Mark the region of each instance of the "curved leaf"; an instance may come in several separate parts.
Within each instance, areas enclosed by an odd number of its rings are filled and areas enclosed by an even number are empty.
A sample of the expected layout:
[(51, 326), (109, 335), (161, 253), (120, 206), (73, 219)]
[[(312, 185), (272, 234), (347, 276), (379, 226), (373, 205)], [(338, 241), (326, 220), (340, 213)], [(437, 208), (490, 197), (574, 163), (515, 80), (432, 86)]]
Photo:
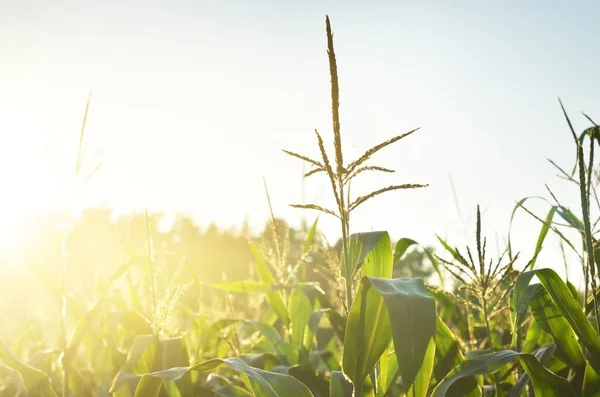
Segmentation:
[(349, 240), (349, 250), (347, 258), (342, 258), (341, 269), (341, 276), (347, 280), (352, 279), (364, 261), (367, 256), (379, 242), (383, 238), (387, 238), (389, 241), (389, 235), (384, 231), (375, 231), (377, 232), (357, 233), (350, 235)]
[[(556, 344), (552, 343), (539, 348), (533, 354), (539, 361), (542, 365), (546, 366), (552, 357), (556, 349)], [(508, 392), (507, 397), (516, 397), (521, 396), (521, 393), (530, 382), (531, 380), (528, 374), (524, 372), (521, 376), (517, 382)]]
[(554, 270), (550, 269), (539, 269), (523, 273), (518, 277), (530, 280), (533, 275), (537, 276), (555, 304), (558, 310), (570, 325), (573, 330), (581, 342), (587, 349), (590, 353), (590, 362), (596, 371), (600, 373), (600, 340), (589, 320), (584, 313), (582, 307), (572, 295), (569, 289)]
[(393, 271), (393, 256), (391, 242), (388, 232), (375, 232), (381, 234), (377, 242), (364, 258), (364, 261), (362, 265), (362, 276), (378, 277), (385, 278), (391, 278)]
[(407, 388), (413, 383), (422, 365), (430, 340), (434, 338), (436, 329), (435, 301), (427, 293), (422, 280), (412, 279), (386, 279), (371, 277), (363, 277), (356, 298), (350, 310), (343, 353), (343, 370), (354, 384), (356, 394), (360, 395), (364, 379), (372, 370), (375, 364), (385, 350), (390, 340), (393, 340), (401, 378)]
[(537, 255), (541, 250), (545, 239), (547, 235), (555, 213), (557, 208), (554, 206), (552, 206), (548, 213), (542, 226), (536, 244), (533, 258), (530, 263), (530, 268), (534, 269), (533, 268), (537, 259)]
[[(255, 263), (258, 276), (261, 283), (275, 285), (276, 281), (258, 249), (254, 244), (250, 242), (249, 247)], [(286, 307), (280, 294), (278, 291), (274, 291), (267, 294), (267, 299), (271, 307), (284, 324), (285, 326), (289, 326), (289, 318)]]
[(412, 245), (417, 245), (421, 247), (426, 255), (430, 261), (440, 280), (442, 288), (444, 287), (444, 278), (441, 271), (438, 261), (432, 253), (431, 251), (414, 240), (407, 238), (401, 238), (396, 244), (394, 252), (393, 267), (395, 268), (406, 252)]
[[(438, 317), (437, 321), (435, 342), (436, 346), (436, 361), (433, 372), (434, 377), (438, 383), (453, 369), (465, 361), (465, 358), (461, 350), (458, 342), (453, 334), (446, 324)], [(449, 395), (465, 397), (477, 397), (481, 396), (477, 381), (475, 377), (465, 377), (455, 382), (449, 390)]]
[(308, 231), (307, 235), (304, 241), (302, 251), (303, 255), (307, 255), (310, 250), (313, 244), (314, 239), (316, 232), (319, 218), (317, 217), (312, 225)]
[(6, 366), (16, 371), (20, 375), (23, 384), (30, 396), (51, 397), (56, 397), (57, 395), (50, 385), (50, 381), (47, 374), (36, 368), (24, 364), (12, 356), (12, 355), (5, 347), (3, 343), (0, 343), (0, 361)]
[(214, 359), (195, 365), (187, 367), (175, 367), (163, 371), (159, 371), (142, 375), (135, 392), (135, 397), (147, 397), (158, 396), (163, 382), (168, 381), (175, 381), (180, 379), (190, 371), (207, 372), (221, 365), (226, 365), (235, 371), (241, 372), (247, 376), (254, 396), (267, 397), (314, 397), (308, 388), (301, 382), (291, 376), (273, 372), (266, 371), (252, 367), (239, 358), (229, 358), (227, 359)]
[(434, 339), (431, 339), (428, 346), (421, 366), (415, 378), (415, 380), (407, 391), (407, 395), (413, 397), (427, 397), (427, 393), (429, 389), (434, 362), (435, 352), (436, 348)]
[(375, 288), (371, 288), (369, 277), (364, 277), (361, 281), (356, 297), (350, 309), (345, 335), (342, 359), (342, 366), (344, 374), (352, 381), (357, 396), (362, 396), (362, 385), (366, 376), (370, 373), (379, 358), (385, 350), (393, 336), (390, 324), (390, 317), (383, 298)]
[(397, 266), (396, 265), (404, 255), (408, 249), (409, 248), (413, 245), (419, 244), (415, 241), (409, 238), (401, 238), (396, 244), (394, 252), (394, 256), (393, 260), (394, 262), (394, 266)]
[(513, 332), (511, 344), (516, 347), (521, 337), (522, 325), (528, 311), (531, 301), (537, 290), (538, 285), (529, 285), (531, 278), (529, 277), (519, 277), (514, 287), (510, 300), (510, 311), (512, 319), (512, 326)]
[(313, 347), (313, 341), (319, 327), (319, 323), (321, 322), (321, 318), (328, 313), (332, 309), (321, 309), (314, 311), (310, 314), (309, 318), (304, 335), (303, 347), (305, 348), (307, 352), (311, 351)]
[(326, 294), (320, 287), (313, 285), (303, 285), (302, 287), (310, 299), (317, 299), (322, 310), (329, 309), (325, 312), (336, 334), (342, 343), (345, 337), (346, 318), (340, 314), (335, 310), (336, 308)]
[(332, 371), (330, 379), (330, 397), (353, 397), (353, 385), (347, 380), (342, 371)]
[(540, 328), (552, 336), (557, 346), (557, 355), (575, 369), (585, 366), (585, 361), (581, 347), (573, 330), (568, 322), (560, 312), (545, 289), (540, 286), (530, 305), (532, 311), (535, 319)]
[(595, 397), (600, 395), (600, 377), (593, 367), (588, 363), (585, 371), (583, 384), (582, 397)]
[(285, 341), (274, 327), (268, 324), (262, 322), (251, 320), (223, 319), (214, 323), (206, 332), (202, 337), (203, 341), (203, 348), (206, 349), (208, 343), (214, 339), (214, 334), (227, 327), (237, 324), (245, 324), (253, 328), (260, 333), (271, 348), (277, 353), (286, 356), (290, 362), (297, 362), (298, 358), (298, 349)]
[(390, 395), (393, 386), (399, 375), (398, 370), (398, 361), (392, 345), (390, 343), (380, 358), (378, 372), (379, 377), (377, 382), (378, 388), (378, 392), (384, 395)]
[(432, 397), (443, 397), (453, 383), (459, 379), (469, 376), (478, 375), (487, 375), (495, 373), (504, 367), (508, 363), (518, 360), (525, 371), (531, 378), (536, 395), (540, 396), (559, 397), (575, 397), (576, 395), (567, 380), (558, 376), (542, 366), (536, 357), (530, 354), (524, 353), (520, 353), (510, 350), (505, 350), (496, 352), (480, 355), (466, 361), (459, 365), (440, 382), (433, 391)]
[[(313, 305), (307, 296), (304, 290), (297, 288), (291, 291), (289, 298), (289, 311), (291, 323), (290, 332), (291, 330), (290, 340), (293, 346), (300, 351), (306, 352), (304, 348), (304, 339), (305, 333), (311, 314), (313, 311)], [(307, 358), (307, 354), (301, 354), (300, 359), (303, 364)]]

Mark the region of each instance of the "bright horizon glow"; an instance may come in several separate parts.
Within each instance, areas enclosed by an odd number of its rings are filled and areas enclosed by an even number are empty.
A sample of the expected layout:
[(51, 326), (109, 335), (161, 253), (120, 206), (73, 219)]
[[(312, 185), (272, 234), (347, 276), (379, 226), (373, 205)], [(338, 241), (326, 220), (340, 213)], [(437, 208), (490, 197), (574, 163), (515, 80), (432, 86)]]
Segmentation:
[[(166, 6), (157, 2), (106, 4), (55, 3), (39, 0), (29, 4), (17, 2), (0, 6), (0, 44), (6, 57), (0, 79), (0, 162), (4, 191), (11, 192), (0, 207), (0, 236), (13, 237), (10, 228), (28, 212), (70, 205), (69, 181), (87, 94), (93, 91), (86, 135), (89, 155), (101, 149), (106, 155), (104, 166), (77, 196), (76, 203), (108, 204), (119, 212), (149, 208), (188, 212), (201, 224), (235, 225), (246, 218), (256, 230), (269, 216), (261, 178), (267, 179), (276, 214), (297, 226), (302, 216), (312, 221), (318, 214), (290, 209), (287, 204), (304, 200), (327, 206), (331, 203), (328, 182), (319, 175), (307, 180), (303, 190), (300, 162), (281, 153), (280, 148), (316, 156), (313, 128), (319, 129), (331, 149), (329, 82), (324, 35), (324, 14), (331, 16), (341, 83), (341, 121), (344, 150), (348, 159), (396, 134), (421, 126), (421, 131), (375, 157), (373, 163), (398, 170), (395, 174), (360, 179), (352, 191), (359, 195), (381, 186), (398, 183), (430, 183), (427, 190), (390, 193), (355, 213), (352, 231), (389, 230), (394, 238), (409, 237), (434, 246), (436, 232), (460, 246), (472, 241), (475, 204), (482, 204), (484, 230), (491, 240), (497, 235), (500, 246), (507, 233), (510, 212), (519, 198), (537, 195), (548, 197), (546, 182), (568, 203), (577, 209), (577, 192), (559, 180), (547, 157), (568, 168), (573, 164), (572, 142), (555, 97), (560, 94), (579, 131), (588, 126), (578, 111), (593, 112), (600, 107), (597, 54), (590, 51), (600, 28), (594, 19), (600, 9), (595, 2), (573, 6), (538, 2), (455, 5), (437, 1), (429, 6), (384, 2), (376, 6), (309, 1), (299, 7), (274, 1), (251, 5), (238, 0), (225, 6), (204, 2), (186, 2)], [(540, 224), (520, 213), (513, 234), (525, 258), (531, 254)], [(336, 220), (321, 216), (321, 228), (331, 242), (339, 235)], [(547, 246), (546, 263), (562, 271), (556, 259), (557, 243)], [(454, 179), (463, 219), (457, 215), (448, 175)], [(546, 207), (538, 205), (532, 207), (542, 215)]]

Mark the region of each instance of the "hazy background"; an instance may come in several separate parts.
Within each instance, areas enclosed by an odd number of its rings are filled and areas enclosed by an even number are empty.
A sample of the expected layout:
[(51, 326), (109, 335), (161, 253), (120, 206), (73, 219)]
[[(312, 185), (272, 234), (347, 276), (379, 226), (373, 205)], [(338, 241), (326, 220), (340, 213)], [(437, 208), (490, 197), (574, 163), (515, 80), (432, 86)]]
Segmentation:
[[(549, 197), (543, 185), (548, 182), (566, 203), (578, 209), (578, 191), (559, 180), (547, 157), (569, 169), (574, 165), (574, 147), (556, 97), (560, 95), (580, 132), (590, 124), (579, 113), (580, 109), (599, 119), (600, 93), (598, 37), (600, 4), (592, 1), (573, 4), (542, 1), (517, 2), (433, 1), (416, 5), (412, 2), (272, 1), (179, 1), (175, 2), (137, 1), (0, 1), (0, 178), (3, 206), (0, 210), (0, 235), (8, 236), (24, 214), (32, 215), (47, 208), (66, 205), (80, 126), (88, 91), (93, 91), (87, 131), (87, 159), (91, 162), (96, 151), (104, 151), (104, 166), (78, 194), (78, 203), (106, 203), (122, 212), (144, 208), (189, 212), (199, 224), (238, 225), (246, 218), (255, 229), (263, 226), (268, 213), (262, 178), (267, 180), (276, 214), (296, 226), (304, 215), (311, 221), (316, 215), (287, 207), (303, 200), (302, 164), (280, 152), (284, 148), (317, 157), (314, 127), (331, 143), (329, 79), (325, 46), (325, 13), (332, 18), (341, 87), (341, 123), (345, 156), (350, 159), (383, 140), (419, 126), (422, 130), (376, 156), (371, 164), (397, 169), (397, 173), (358, 178), (352, 189), (357, 195), (393, 183), (430, 183), (429, 189), (390, 193), (358, 209), (352, 222), (353, 231), (387, 229), (396, 238), (411, 237), (429, 245), (437, 233), (462, 246), (473, 229), (476, 203), (482, 205), (486, 235), (505, 239), (510, 213), (517, 200), (534, 194)], [(526, 252), (532, 251), (540, 224), (521, 213), (515, 227), (516, 246)], [(304, 201), (329, 205), (329, 184), (321, 174), (306, 180)], [(321, 216), (321, 228), (333, 243), (339, 235), (335, 221)], [(559, 266), (555, 248), (546, 250), (543, 265)], [(449, 177), (454, 181), (462, 216), (457, 211)], [(544, 205), (533, 206), (544, 216)]]

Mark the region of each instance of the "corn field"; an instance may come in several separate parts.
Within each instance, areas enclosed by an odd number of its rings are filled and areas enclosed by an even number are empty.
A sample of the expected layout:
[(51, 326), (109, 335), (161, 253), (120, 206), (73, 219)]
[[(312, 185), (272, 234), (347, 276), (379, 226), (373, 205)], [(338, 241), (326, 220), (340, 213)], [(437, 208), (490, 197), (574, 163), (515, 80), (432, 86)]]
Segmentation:
[[(522, 259), (510, 240), (499, 257), (491, 256), (479, 208), (472, 229), (473, 245), (459, 248), (439, 236), (436, 252), (407, 237), (394, 242), (386, 231), (351, 232), (351, 216), (357, 207), (386, 193), (411, 194), (413, 189), (428, 189), (426, 182), (406, 181), (356, 196), (350, 189), (352, 181), (373, 172), (394, 173), (372, 162), (378, 152), (397, 143), (408, 144), (418, 127), (372, 147), (355, 159), (348, 159), (343, 150), (338, 69), (331, 24), (327, 16), (325, 29), (330, 76), (333, 153), (327, 153), (324, 142), (330, 134), (314, 131), (319, 158), (312, 158), (285, 147), (284, 153), (308, 166), (305, 179), (326, 178), (334, 206), (328, 209), (319, 203), (289, 204), (310, 215), (337, 218), (342, 243), (331, 247), (320, 234), (318, 218), (292, 240), (289, 230), (272, 215), (269, 238), (244, 240), (253, 264), (247, 280), (206, 281), (183, 250), (164, 251), (154, 232), (153, 219), (147, 212), (135, 242), (105, 221), (121, 248), (109, 258), (110, 265), (71, 272), (78, 251), (87, 250), (86, 243), (76, 238), (77, 222), (71, 223), (62, 241), (52, 241), (60, 252), (52, 265), (32, 264), (37, 280), (30, 294), (36, 311), (19, 309), (19, 298), (3, 292), (0, 344), (0, 396), (114, 396), (329, 397), (556, 396), (600, 396), (600, 318), (597, 300), (600, 264), (598, 240), (598, 170), (594, 157), (595, 145), (600, 145), (600, 126), (584, 114), (591, 127), (576, 131), (562, 103), (566, 132), (573, 136), (574, 169), (555, 167), (579, 194), (580, 206), (569, 208), (548, 188), (548, 212), (539, 216), (527, 207), (528, 198), (520, 200), (512, 213), (524, 213), (540, 222), (534, 256)], [(548, 235), (556, 235), (579, 260), (568, 264), (569, 271), (582, 273), (585, 289), (579, 289), (536, 261)], [(418, 250), (432, 267), (439, 284), (418, 278), (393, 278), (408, 253)], [(82, 177), (78, 158), (74, 176)], [(1, 281), (2, 292), (11, 290)]]

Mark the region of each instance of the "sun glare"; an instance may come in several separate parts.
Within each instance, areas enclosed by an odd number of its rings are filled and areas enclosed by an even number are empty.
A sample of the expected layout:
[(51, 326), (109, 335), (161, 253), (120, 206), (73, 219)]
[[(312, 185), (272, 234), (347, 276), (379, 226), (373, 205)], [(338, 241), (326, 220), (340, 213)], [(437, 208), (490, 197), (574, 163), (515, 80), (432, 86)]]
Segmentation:
[(0, 255), (7, 255), (12, 253), (19, 247), (23, 240), (26, 228), (24, 224), (25, 220), (25, 216), (19, 211), (15, 212), (11, 208), (6, 211), (0, 212)]
[[(10, 175), (4, 175), (0, 180), (4, 195), (0, 201), (0, 258), (7, 258), (26, 251), (31, 245), (37, 243), (29, 238), (36, 229), (41, 219), (56, 209), (68, 207), (70, 203), (65, 200), (69, 197), (65, 184), (60, 182), (63, 178), (59, 178), (59, 171), (54, 167), (49, 166), (48, 159), (42, 156), (34, 156), (29, 152), (23, 151), (15, 155), (21, 155), (29, 167), (17, 173), (13, 171)], [(19, 152), (17, 147), (14, 152)]]

